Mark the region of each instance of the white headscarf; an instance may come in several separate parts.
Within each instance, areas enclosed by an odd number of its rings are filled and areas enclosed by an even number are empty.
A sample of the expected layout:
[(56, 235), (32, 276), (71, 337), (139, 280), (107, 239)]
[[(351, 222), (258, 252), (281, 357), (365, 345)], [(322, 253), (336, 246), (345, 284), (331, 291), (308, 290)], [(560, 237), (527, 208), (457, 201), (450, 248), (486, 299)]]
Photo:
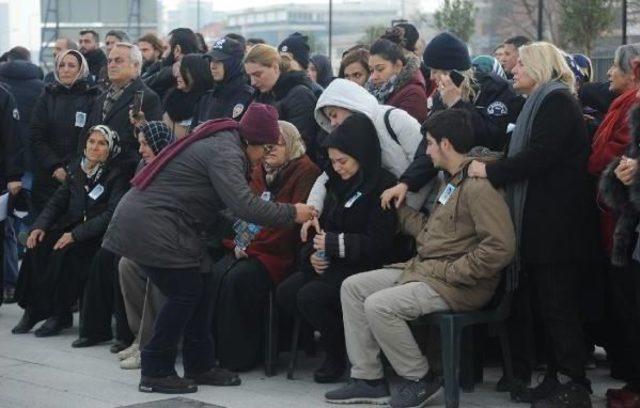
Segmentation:
[[(54, 75), (55, 78), (58, 83), (70, 89), (79, 79), (84, 79), (88, 77), (89, 73), (88, 63), (83, 55), (79, 51), (70, 49), (62, 52), (57, 56), (55, 64)], [(78, 56), (81, 62), (80, 65), (80, 69), (77, 75), (74, 79), (71, 84), (67, 85), (62, 83), (59, 77), (59, 66), (62, 61), (64, 57), (71, 53)]]

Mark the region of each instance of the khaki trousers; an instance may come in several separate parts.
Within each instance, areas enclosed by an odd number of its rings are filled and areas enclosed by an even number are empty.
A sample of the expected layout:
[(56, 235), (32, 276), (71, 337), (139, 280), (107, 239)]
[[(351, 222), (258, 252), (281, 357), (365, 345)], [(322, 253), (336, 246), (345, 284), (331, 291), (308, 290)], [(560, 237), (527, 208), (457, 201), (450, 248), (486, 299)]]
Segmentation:
[(429, 368), (427, 358), (423, 355), (410, 330), (407, 321), (417, 319), (420, 315), (451, 309), (442, 297), (425, 282), (411, 282), (401, 285), (395, 284), (403, 270), (386, 268), (353, 275), (344, 281), (341, 288), (341, 297), (347, 352), (352, 365), (351, 374), (352, 378), (373, 380), (383, 378), (383, 368), (380, 358), (380, 350), (384, 353), (398, 375), (407, 379), (418, 380), (425, 376)]

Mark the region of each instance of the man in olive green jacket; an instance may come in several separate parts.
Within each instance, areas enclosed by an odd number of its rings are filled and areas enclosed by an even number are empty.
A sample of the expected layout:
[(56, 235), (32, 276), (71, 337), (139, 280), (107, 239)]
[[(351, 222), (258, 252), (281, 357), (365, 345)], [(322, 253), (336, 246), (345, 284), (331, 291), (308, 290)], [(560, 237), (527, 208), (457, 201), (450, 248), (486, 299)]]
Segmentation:
[(430, 218), (406, 206), (398, 210), (402, 230), (416, 239), (417, 255), (406, 263), (393, 265), (387, 268), (354, 275), (343, 282), (341, 293), (347, 350), (352, 365), (351, 376), (354, 380), (344, 387), (325, 394), (327, 402), (340, 403), (356, 402), (365, 403), (380, 403), (389, 401), (389, 393), (379, 356), (381, 350), (404, 382), (388, 403), (393, 407), (420, 406), (441, 387), (438, 382), (434, 387), (426, 377), (429, 366), (412, 335), (407, 322), (425, 314), (447, 310), (466, 311), (480, 309), (491, 299), (500, 279), (500, 273), (511, 261), (515, 252), (515, 233), (508, 208), (501, 194), (486, 180), (466, 177), (466, 167), (471, 160), (467, 155), (473, 144), (473, 131), (469, 114), (464, 110), (450, 109), (432, 115), (423, 126), (427, 140), (427, 152), (436, 166), (451, 175), (441, 188)]

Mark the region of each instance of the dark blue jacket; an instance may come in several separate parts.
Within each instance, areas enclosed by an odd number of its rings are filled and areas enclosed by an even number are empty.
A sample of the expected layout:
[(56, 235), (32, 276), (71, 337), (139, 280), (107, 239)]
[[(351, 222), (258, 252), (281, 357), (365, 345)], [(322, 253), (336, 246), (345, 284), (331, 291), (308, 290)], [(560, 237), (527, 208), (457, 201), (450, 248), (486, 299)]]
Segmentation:
[(42, 92), (44, 87), (43, 76), (42, 70), (38, 66), (26, 61), (13, 61), (0, 64), (0, 80), (8, 85), (9, 89), (15, 100), (19, 114), (19, 119), (15, 131), (15, 135), (17, 144), (14, 158), (17, 171), (21, 173), (25, 171), (34, 171), (34, 162), (31, 147), (31, 142), (29, 134), (29, 127), (32, 111), (39, 96)]
[(239, 121), (254, 97), (254, 89), (247, 82), (245, 75), (240, 75), (230, 81), (216, 85), (213, 89), (205, 93), (200, 99), (195, 108), (192, 124), (192, 128), (200, 124), (209, 120), (223, 118), (230, 118)]

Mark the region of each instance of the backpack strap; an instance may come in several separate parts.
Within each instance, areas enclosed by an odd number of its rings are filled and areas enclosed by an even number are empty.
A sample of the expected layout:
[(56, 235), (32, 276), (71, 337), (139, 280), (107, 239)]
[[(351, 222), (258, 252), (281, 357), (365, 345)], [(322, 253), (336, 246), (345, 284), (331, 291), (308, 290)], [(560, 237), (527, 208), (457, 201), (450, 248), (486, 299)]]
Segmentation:
[(400, 144), (397, 136), (390, 123), (390, 115), (392, 111), (396, 109), (397, 108), (390, 108), (385, 112), (384, 117), (384, 122), (387, 130), (392, 139), (398, 144)]

